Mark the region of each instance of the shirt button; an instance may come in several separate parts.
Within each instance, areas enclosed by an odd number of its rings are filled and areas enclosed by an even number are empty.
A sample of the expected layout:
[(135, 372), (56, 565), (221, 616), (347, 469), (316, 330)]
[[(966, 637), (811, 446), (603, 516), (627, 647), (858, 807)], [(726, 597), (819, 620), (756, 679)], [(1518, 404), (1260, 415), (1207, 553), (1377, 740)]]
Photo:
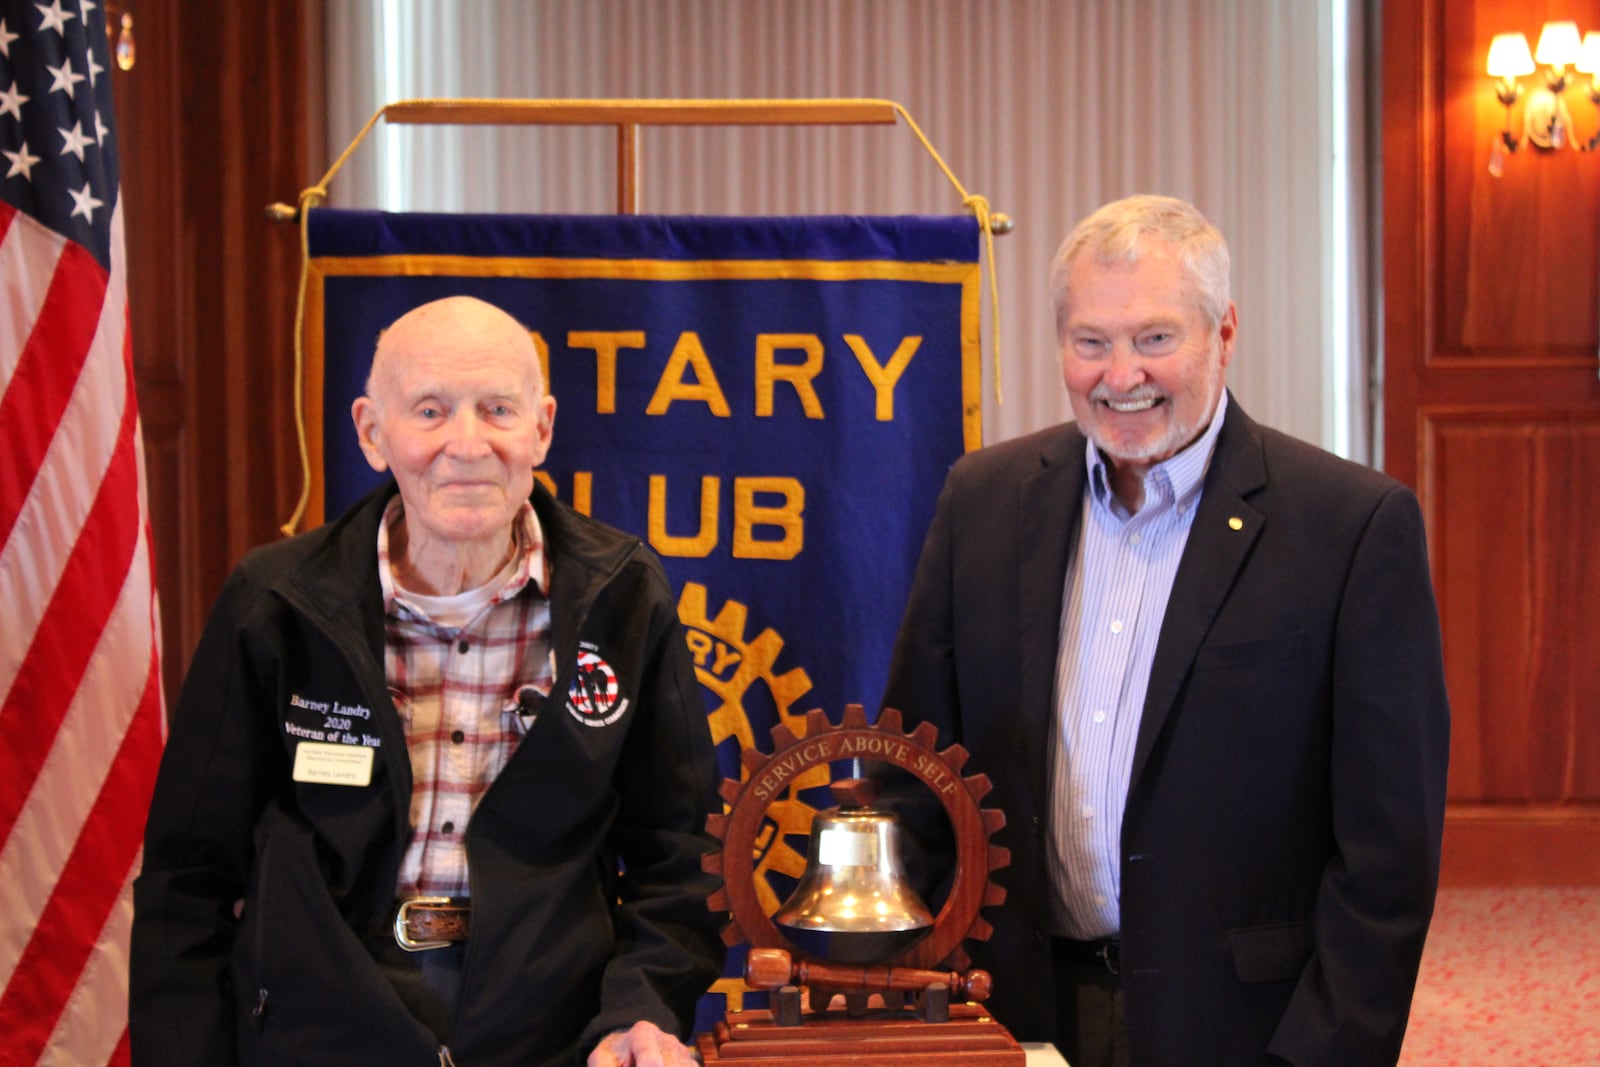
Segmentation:
[(458, 652), (463, 653), (463, 654), (469, 651), (469, 642), (465, 639), (461, 639), (457, 646)]
[(1093, 714), (1092, 718), (1094, 723), (1099, 724), (1104, 723), (1107, 717), (1106, 713), (1102, 710), (1096, 710)]
[(1081, 814), (1083, 818), (1092, 818), (1094, 814), (1094, 808), (1088, 804), (1081, 807)]
[(464, 732), (458, 729), (452, 732), (451, 737), (451, 741), (456, 744), (461, 744), (464, 740)]
[(1106, 905), (1107, 901), (1107, 897), (1102, 894), (1096, 894), (1094, 899), (1096, 905), (1102, 907)]
[(441, 832), (445, 834), (449, 834), (453, 832), (454, 828), (454, 824), (453, 821), (445, 821), (440, 828)]
[(1131, 533), (1128, 540), (1130, 544), (1136, 546), (1140, 544), (1142, 540), (1141, 534), (1136, 533)]
[(1123, 622), (1120, 620), (1113, 620), (1109, 626), (1110, 632), (1114, 634), (1120, 634), (1123, 630)]

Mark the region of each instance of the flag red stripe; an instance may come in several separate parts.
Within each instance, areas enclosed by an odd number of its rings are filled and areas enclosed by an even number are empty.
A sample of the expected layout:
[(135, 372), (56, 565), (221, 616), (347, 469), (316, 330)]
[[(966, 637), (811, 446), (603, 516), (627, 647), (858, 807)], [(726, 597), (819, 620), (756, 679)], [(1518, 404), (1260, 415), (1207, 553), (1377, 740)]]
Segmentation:
[(0, 426), (6, 426), (6, 448), (0, 451), (0, 545), (7, 541), (73, 392), (99, 326), (99, 314), (107, 287), (107, 274), (82, 246), (67, 242), (53, 274), (45, 301), (0, 403)]
[(0, 243), (4, 240), (13, 219), (18, 213), (16, 209), (8, 203), (0, 201)]
[(7, 737), (6, 774), (0, 777), (0, 847), (4, 846), (51, 746), (128, 573), (142, 520), (138, 508), (138, 472), (134, 433), (137, 423), (132, 380), (129, 376), (115, 451), (78, 538), (0, 712), (0, 735)]
[(112, 765), (9, 984), (0, 998), (0, 1034), (5, 1034), (6, 1055), (20, 1054), (22, 1063), (34, 1063), (50, 1039), (115, 904), (138, 851), (161, 748), (158, 656), (152, 643), (144, 692)]

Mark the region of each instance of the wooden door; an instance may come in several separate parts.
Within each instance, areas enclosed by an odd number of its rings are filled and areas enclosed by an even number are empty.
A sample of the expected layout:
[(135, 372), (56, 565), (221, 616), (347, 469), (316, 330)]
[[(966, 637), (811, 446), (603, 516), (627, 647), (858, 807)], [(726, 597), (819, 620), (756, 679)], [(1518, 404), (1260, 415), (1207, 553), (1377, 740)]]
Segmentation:
[[(1389, 0), (1382, 12), (1384, 466), (1421, 494), (1442, 618), (1453, 724), (1444, 878), (1450, 884), (1600, 883), (1600, 313), (1600, 152), (1541, 152), (1527, 146), (1505, 159), (1501, 178), (1490, 175), (1491, 148), (1505, 120), (1484, 67), (1493, 34), (1520, 29), (1533, 45), (1545, 19), (1576, 19), (1581, 29), (1600, 29), (1600, 0)], [(1565, 94), (1581, 141), (1600, 131), (1600, 110), (1588, 99), (1586, 75)]]

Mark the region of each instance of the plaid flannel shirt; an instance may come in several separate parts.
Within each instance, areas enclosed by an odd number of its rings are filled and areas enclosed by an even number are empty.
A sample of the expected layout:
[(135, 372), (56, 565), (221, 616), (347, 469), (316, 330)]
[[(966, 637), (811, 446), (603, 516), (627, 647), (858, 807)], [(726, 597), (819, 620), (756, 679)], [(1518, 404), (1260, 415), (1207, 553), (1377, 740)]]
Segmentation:
[(388, 551), (390, 527), (403, 516), (403, 501), (396, 495), (378, 527), (378, 557), (385, 616), (385, 670), (390, 693), (404, 724), (413, 779), (410, 813), (414, 834), (400, 867), (396, 896), (432, 895), (462, 898), (470, 895), (464, 830), (479, 800), (506, 763), (533, 720), (518, 702), (525, 688), (547, 696), (555, 675), (550, 635), (549, 566), (540, 525), (531, 505), (525, 503), (517, 521), (521, 555), (510, 577), (476, 616), (460, 628), (437, 624), (393, 582)]

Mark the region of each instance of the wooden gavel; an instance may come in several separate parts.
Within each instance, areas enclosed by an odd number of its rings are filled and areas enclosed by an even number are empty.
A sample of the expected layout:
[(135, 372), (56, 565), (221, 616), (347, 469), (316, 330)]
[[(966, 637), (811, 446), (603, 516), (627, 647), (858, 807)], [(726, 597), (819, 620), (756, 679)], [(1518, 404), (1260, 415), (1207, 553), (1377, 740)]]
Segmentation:
[(771, 948), (750, 948), (745, 967), (745, 982), (754, 989), (774, 990), (789, 985), (803, 985), (845, 992), (921, 992), (932, 986), (946, 986), (953, 997), (967, 1001), (984, 1001), (992, 990), (992, 977), (987, 971), (976, 969), (963, 973), (877, 965), (857, 967), (837, 965), (804, 959), (794, 960), (788, 951)]

